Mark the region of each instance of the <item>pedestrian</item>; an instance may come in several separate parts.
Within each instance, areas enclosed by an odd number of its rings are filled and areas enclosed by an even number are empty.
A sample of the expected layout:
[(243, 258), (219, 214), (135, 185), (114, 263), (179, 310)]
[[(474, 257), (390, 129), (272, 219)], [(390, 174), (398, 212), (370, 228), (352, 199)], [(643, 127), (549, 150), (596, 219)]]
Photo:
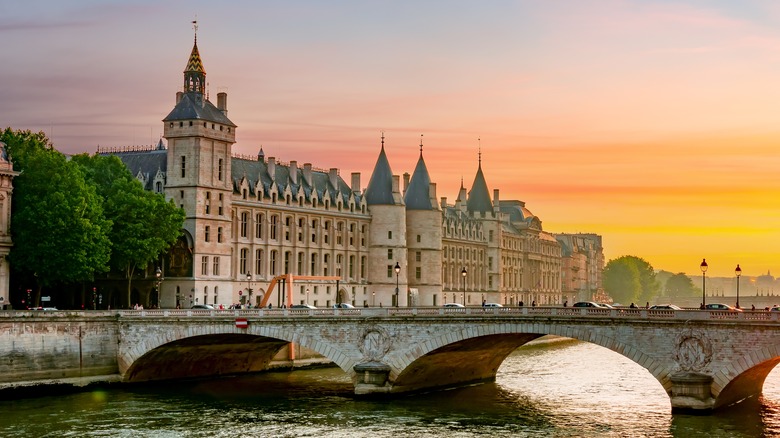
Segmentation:
[(521, 300), (519, 303), (519, 307), (523, 307), (524, 306), (524, 302)]
[(272, 303), (269, 303), (268, 305), (268, 309), (271, 310), (272, 308)]
[(647, 302), (646, 305), (646, 307), (644, 308), (649, 309), (650, 305), (649, 307), (649, 302)]
[(566, 299), (563, 304), (563, 307), (568, 307), (568, 302)]
[(635, 309), (636, 307), (636, 305), (632, 302), (629, 307), (631, 309)]
[(755, 311), (755, 306), (753, 303), (751, 306), (751, 310), (754, 311)]
[(532, 307), (536, 307), (536, 303), (534, 299), (532, 302)]
[(485, 307), (486, 303), (486, 301), (484, 298), (482, 301), (482, 307)]

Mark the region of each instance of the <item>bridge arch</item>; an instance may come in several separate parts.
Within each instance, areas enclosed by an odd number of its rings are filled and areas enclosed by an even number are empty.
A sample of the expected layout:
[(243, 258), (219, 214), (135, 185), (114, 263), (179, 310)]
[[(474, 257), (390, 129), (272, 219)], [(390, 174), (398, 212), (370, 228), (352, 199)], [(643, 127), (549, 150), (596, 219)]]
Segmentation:
[(626, 357), (647, 370), (661, 385), (668, 394), (671, 390), (672, 384), (670, 377), (672, 371), (635, 345), (626, 344), (614, 338), (602, 335), (596, 335), (593, 331), (574, 326), (547, 325), (535, 323), (519, 323), (515, 324), (495, 324), (463, 328), (433, 337), (415, 348), (413, 355), (407, 354), (401, 355), (391, 368), (389, 379), (394, 383), (391, 392), (405, 392), (494, 380), (500, 365), (515, 349), (533, 340), (545, 335), (554, 335), (578, 340), (598, 345)]
[(256, 372), (264, 370), (279, 351), (291, 342), (316, 352), (329, 359), (354, 379), (354, 372), (351, 368), (356, 362), (343, 354), (343, 348), (301, 334), (293, 328), (268, 325), (251, 325), (246, 330), (235, 327), (234, 321), (230, 320), (229, 324), (202, 324), (194, 323), (186, 327), (161, 325), (154, 328), (149, 327), (141, 336), (132, 336), (133, 344), (120, 349), (118, 357), (120, 374), (125, 382), (137, 382), (214, 376)]
[(726, 406), (751, 397), (760, 395), (763, 391), (764, 383), (768, 375), (780, 362), (780, 353), (776, 347), (772, 347), (759, 350), (750, 355), (733, 362), (714, 377), (712, 387), (712, 392), (715, 399), (714, 408)]

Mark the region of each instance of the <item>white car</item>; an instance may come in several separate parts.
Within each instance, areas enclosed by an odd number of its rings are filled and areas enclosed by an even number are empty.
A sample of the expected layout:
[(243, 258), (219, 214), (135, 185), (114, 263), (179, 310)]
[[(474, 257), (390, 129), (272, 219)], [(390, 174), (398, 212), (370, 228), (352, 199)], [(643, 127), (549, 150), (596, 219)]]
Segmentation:
[(352, 305), (348, 303), (339, 303), (333, 305), (332, 308), (349, 309), (353, 309), (356, 308)]
[(504, 306), (498, 303), (486, 303), (482, 306), (485, 307), (502, 307)]
[(443, 306), (443, 307), (448, 308), (461, 308), (465, 307), (465, 306), (459, 303), (445, 303)]

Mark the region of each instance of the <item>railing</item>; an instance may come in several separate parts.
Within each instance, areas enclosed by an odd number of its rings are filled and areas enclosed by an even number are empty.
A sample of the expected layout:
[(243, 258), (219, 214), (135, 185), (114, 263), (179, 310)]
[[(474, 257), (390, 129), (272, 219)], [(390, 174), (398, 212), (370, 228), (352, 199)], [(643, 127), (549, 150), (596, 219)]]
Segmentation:
[(742, 312), (711, 310), (695, 310), (643, 309), (621, 308), (614, 309), (559, 307), (396, 307), (375, 308), (336, 309), (331, 308), (321, 309), (258, 308), (252, 309), (166, 309), (73, 311), (65, 310), (48, 311), (34, 310), (22, 310), (0, 311), (0, 318), (39, 317), (179, 317), (230, 317), (272, 318), (335, 317), (397, 317), (402, 318), (419, 317), (440, 317), (445, 318), (465, 316), (489, 318), (499, 316), (506, 316), (550, 318), (579, 318), (655, 320), (721, 320), (731, 322), (750, 322), (780, 321), (780, 312), (764, 311), (746, 311)]

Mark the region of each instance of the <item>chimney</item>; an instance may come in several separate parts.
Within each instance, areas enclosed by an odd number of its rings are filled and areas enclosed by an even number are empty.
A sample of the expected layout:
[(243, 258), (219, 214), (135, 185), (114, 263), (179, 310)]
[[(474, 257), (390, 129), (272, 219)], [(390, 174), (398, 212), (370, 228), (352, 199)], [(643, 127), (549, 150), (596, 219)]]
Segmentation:
[(403, 190), (404, 196), (406, 192), (410, 181), (410, 174), (407, 172), (403, 174)]
[(397, 175), (393, 175), (392, 178), (392, 192), (395, 193), (399, 193), (399, 189), (400, 177)]
[(293, 184), (297, 185), (298, 183), (298, 174), (297, 161), (290, 161), (289, 166), (289, 176), (292, 183)]
[(227, 93), (225, 92), (219, 92), (217, 95), (217, 102), (218, 102), (217, 106), (220, 111), (225, 115), (227, 116)]
[(336, 168), (330, 168), (329, 171), (329, 180), (332, 185), (337, 191), (339, 190), (338, 179), (338, 169)]
[(445, 209), (447, 205), (447, 198), (445, 197), (441, 197), (440, 200), (441, 200), (440, 204), (442, 209)]
[(180, 91), (176, 93), (176, 104), (179, 104), (182, 98), (184, 93)]
[(494, 189), (493, 201), (493, 205), (494, 209), (495, 210), (499, 209), (499, 189)]
[(436, 206), (436, 201), (435, 201), (437, 196), (436, 193), (436, 183), (429, 183), (429, 198), (432, 206)]
[(268, 158), (267, 169), (268, 173), (272, 181), (276, 180), (275, 179), (275, 175), (276, 167), (275, 157), (270, 157)]
[(352, 191), (356, 194), (360, 193), (360, 173), (358, 172), (353, 172), (351, 175), (351, 187)]
[(306, 183), (310, 186), (312, 186), (312, 164), (310, 163), (304, 163), (303, 170), (303, 177)]

